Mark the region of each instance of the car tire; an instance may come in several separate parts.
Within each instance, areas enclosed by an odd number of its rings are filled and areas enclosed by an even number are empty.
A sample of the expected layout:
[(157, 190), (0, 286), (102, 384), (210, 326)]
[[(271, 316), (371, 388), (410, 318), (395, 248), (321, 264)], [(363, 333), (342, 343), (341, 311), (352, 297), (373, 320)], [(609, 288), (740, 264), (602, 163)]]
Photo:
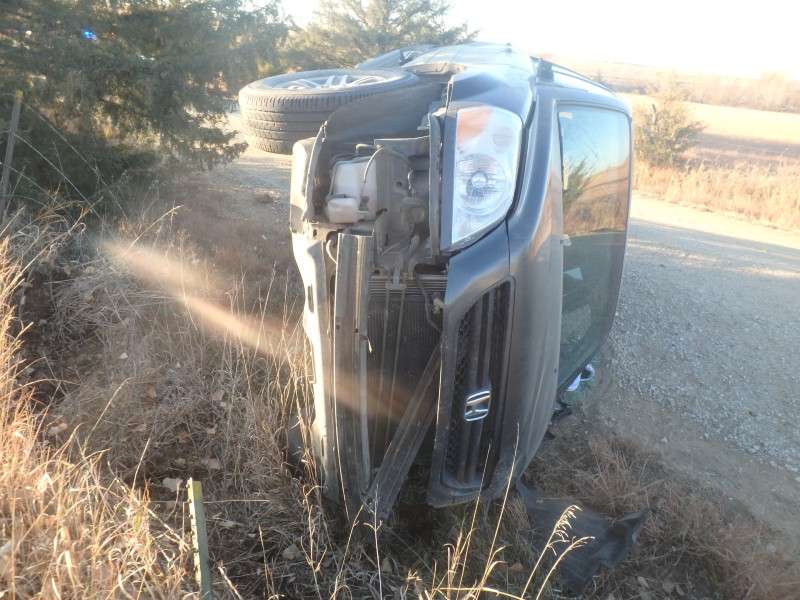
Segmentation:
[(355, 100), (413, 85), (418, 81), (413, 73), (401, 70), (381, 70), (331, 69), (293, 73), (270, 77), (250, 83), (239, 91), (239, 102), (243, 127), (250, 143), (256, 147), (267, 152), (291, 154), (293, 143), (301, 139), (316, 136), (320, 127), (334, 110)]

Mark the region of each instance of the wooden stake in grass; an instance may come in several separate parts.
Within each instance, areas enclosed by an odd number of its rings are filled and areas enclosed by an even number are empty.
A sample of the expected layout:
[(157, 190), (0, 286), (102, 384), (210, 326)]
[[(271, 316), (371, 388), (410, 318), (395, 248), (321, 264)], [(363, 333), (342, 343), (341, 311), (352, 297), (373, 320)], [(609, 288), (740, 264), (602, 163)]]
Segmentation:
[(213, 600), (208, 552), (208, 543), (203, 503), (201, 483), (190, 478), (187, 483), (188, 497), (192, 529), (194, 549), (194, 558), (197, 580), (201, 593), (200, 600)]
[(22, 100), (22, 91), (16, 91), (9, 127), (2, 170), (2, 176), (0, 176), (0, 218), (5, 218), (8, 202), (8, 198), (7, 193), (13, 157), (14, 146), (16, 139), (16, 132), (18, 127)]

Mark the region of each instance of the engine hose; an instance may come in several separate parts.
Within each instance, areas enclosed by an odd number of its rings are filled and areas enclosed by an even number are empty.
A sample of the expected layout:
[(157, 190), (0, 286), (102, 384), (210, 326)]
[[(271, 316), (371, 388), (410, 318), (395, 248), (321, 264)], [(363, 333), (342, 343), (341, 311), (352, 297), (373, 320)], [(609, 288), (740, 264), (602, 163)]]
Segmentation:
[(415, 270), (414, 273), (415, 280), (424, 298), (426, 320), (437, 332), (441, 334), (441, 328), (434, 322), (432, 315), (433, 312), (432, 303), (426, 289), (422, 283), (419, 272)]
[(325, 243), (324, 247), (326, 253), (328, 257), (333, 263), (338, 265), (337, 261), (332, 254), (331, 250), (331, 246), (333, 242), (333, 238), (329, 238)]

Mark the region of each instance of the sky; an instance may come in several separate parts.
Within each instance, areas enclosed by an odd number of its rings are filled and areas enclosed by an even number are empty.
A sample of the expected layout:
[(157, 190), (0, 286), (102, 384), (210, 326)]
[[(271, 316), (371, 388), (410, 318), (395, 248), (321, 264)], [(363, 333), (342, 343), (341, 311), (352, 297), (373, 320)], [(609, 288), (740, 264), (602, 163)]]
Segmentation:
[[(795, 0), (762, 0), (755, 2), (704, 0), (609, 0), (554, 2), (499, 0), (451, 0), (451, 22), (467, 22), (471, 28), (479, 30), (477, 39), (511, 44), (533, 54), (547, 54), (571, 58), (630, 63), (710, 73), (749, 76), (778, 72), (800, 80), (800, 3)], [(312, 16), (318, 0), (283, 0), (284, 10), (303, 26)]]

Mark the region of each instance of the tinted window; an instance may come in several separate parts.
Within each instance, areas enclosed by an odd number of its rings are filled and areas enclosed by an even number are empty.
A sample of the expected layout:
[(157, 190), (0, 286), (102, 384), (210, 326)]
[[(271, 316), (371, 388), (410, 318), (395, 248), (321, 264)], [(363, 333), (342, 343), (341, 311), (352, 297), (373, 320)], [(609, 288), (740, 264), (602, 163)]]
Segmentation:
[(558, 114), (562, 145), (564, 233), (570, 237), (564, 249), (564, 274), (561, 351), (559, 373), (560, 383), (572, 376), (597, 350), (607, 334), (613, 321), (621, 275), (628, 213), (630, 144), (630, 124), (626, 115), (613, 111), (584, 107), (563, 107)]

